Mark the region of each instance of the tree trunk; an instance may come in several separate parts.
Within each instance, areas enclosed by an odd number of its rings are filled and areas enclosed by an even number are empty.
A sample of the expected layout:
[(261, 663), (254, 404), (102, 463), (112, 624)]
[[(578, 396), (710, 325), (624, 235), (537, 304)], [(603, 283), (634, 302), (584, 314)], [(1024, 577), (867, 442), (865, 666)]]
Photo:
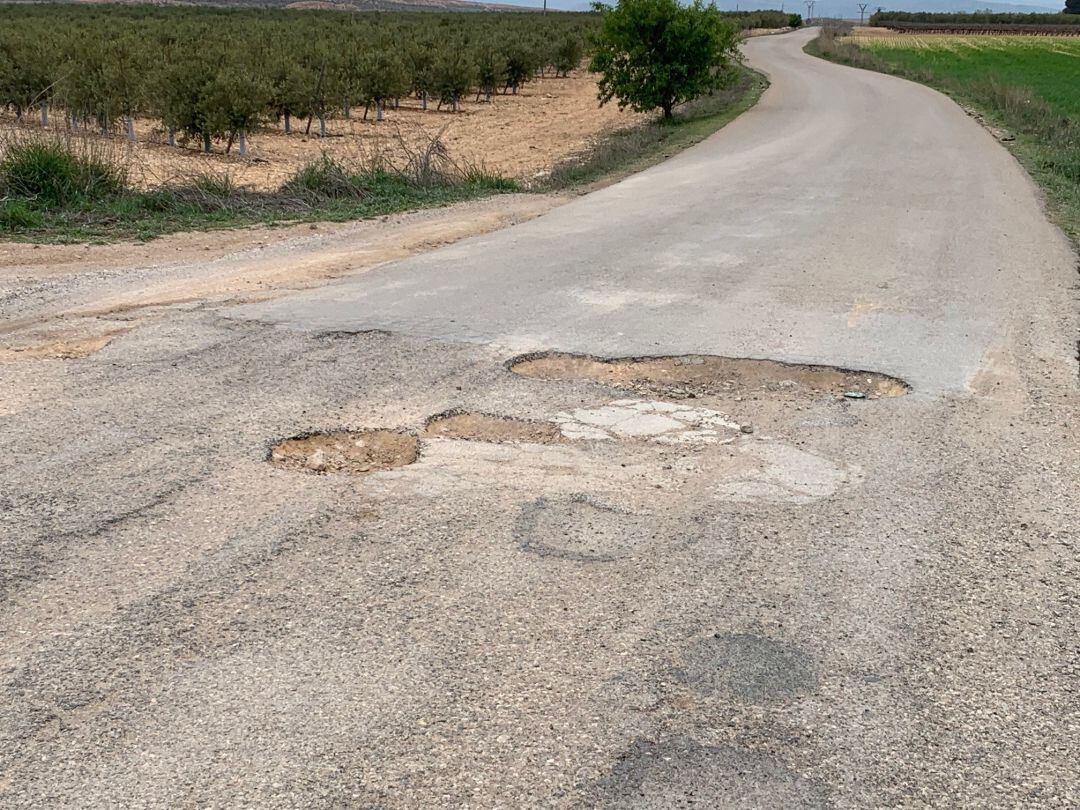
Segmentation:
[(351, 109), (350, 104), (347, 98), (344, 103), (344, 116), (347, 121), (351, 118)]
[(128, 140), (133, 142), (136, 140), (136, 136), (133, 116), (126, 116), (126, 128)]
[(291, 114), (288, 112), (284, 112), (284, 130), (285, 134), (291, 134)]
[(241, 158), (246, 157), (247, 153), (246, 134), (244, 130), (239, 131), (238, 149), (238, 153)]
[(48, 102), (44, 101), (41, 105), (41, 123), (43, 127), (47, 127), (49, 122), (49, 115)]
[(421, 109), (425, 111), (428, 109), (428, 95), (426, 90), (421, 92)]
[(673, 102), (664, 102), (662, 106), (663, 118), (664, 120), (668, 120), (672, 119), (673, 115)]
[(209, 154), (211, 150), (211, 137), (208, 133), (204, 133), (203, 138), (203, 153)]
[(375, 119), (377, 122), (383, 120), (383, 105), (381, 100), (375, 100)]
[(319, 138), (325, 138), (327, 134), (325, 113), (320, 113), (318, 117), (319, 119)]

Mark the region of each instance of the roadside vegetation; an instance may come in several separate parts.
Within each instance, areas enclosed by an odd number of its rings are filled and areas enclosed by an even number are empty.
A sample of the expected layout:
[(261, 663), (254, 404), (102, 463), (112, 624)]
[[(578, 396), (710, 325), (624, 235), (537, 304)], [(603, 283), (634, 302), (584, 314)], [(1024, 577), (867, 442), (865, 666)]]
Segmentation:
[[(285, 133), (300, 130), (314, 139), (330, 136), (337, 119), (369, 115), (373, 122), (405, 99), (434, 116), (453, 116), (461, 99), (511, 94), (538, 75), (566, 75), (590, 55), (601, 77), (600, 102), (612, 99), (642, 111), (658, 109), (665, 120), (613, 133), (529, 187), (547, 190), (592, 182), (607, 174), (639, 168), (708, 135), (754, 101), (765, 83), (737, 63), (739, 29), (797, 25), (798, 16), (769, 11), (722, 14), (698, 4), (685, 9), (672, 0), (624, 0), (591, 14), (358, 14), (140, 6), (0, 5), (0, 169), (0, 232), (23, 238), (74, 241), (151, 237), (171, 231), (261, 223), (362, 218), (525, 188), (521, 184), (486, 170), (483, 163), (455, 161), (438, 134), (418, 144), (400, 139), (394, 154), (362, 150), (348, 160), (321, 153), (270, 191), (235, 184), (228, 172), (196, 171), (149, 186), (132, 178), (130, 141), (135, 139), (135, 120), (152, 121), (160, 149), (230, 152), (243, 157), (250, 139), (269, 128)], [(623, 71), (620, 53), (649, 51), (648, 77)], [(613, 48), (609, 23), (631, 19)]]
[(848, 27), (829, 28), (807, 46), (808, 52), (852, 66), (894, 74), (935, 87), (981, 115), (988, 125), (995, 129), (1045, 192), (1053, 215), (1074, 240), (1080, 241), (1080, 86), (1076, 83), (1080, 61), (1080, 38), (1043, 36), (987, 35), (926, 35), (858, 36)]
[(638, 111), (661, 110), (664, 119), (671, 119), (675, 107), (722, 88), (733, 81), (737, 62), (738, 32), (734, 23), (721, 17), (715, 6), (705, 6), (700, 0), (684, 5), (676, 0), (620, 0), (616, 6), (596, 5), (601, 17), (600, 29), (593, 37), (593, 54), (589, 69), (599, 74), (600, 103), (605, 104), (614, 99), (621, 108), (628, 106)]
[(583, 154), (569, 159), (555, 166), (541, 188), (554, 189), (582, 186), (612, 180), (643, 169), (705, 139), (755, 104), (769, 83), (763, 76), (742, 66), (737, 66), (735, 76), (725, 88), (698, 98), (676, 109), (670, 119), (657, 119), (638, 126), (617, 130), (601, 139)]
[(102, 241), (132, 238), (145, 239), (176, 231), (304, 221), (344, 221), (442, 205), (518, 189), (518, 184), (477, 167), (453, 163), (437, 138), (402, 162), (394, 165), (377, 158), (348, 163), (323, 156), (309, 162), (274, 192), (259, 192), (234, 185), (227, 174), (201, 174), (151, 189), (139, 189), (128, 182), (124, 158), (95, 140), (83, 137), (31, 135), (10, 137), (0, 149), (0, 233), (40, 241)]

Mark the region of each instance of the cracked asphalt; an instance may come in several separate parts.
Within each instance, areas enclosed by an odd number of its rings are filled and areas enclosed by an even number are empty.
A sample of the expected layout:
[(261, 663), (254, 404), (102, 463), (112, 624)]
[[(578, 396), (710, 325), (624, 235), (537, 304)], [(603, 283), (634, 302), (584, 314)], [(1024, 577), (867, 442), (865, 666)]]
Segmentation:
[[(650, 170), (514, 226), (262, 302), (175, 301), (84, 357), (0, 363), (0, 691), (0, 806), (73, 807), (1072, 807), (1080, 803), (1080, 481), (1076, 255), (1042, 212), (1036, 189), (1008, 153), (948, 99), (913, 83), (817, 61), (800, 52), (811, 31), (748, 41), (746, 54), (773, 82), (759, 105), (704, 143)], [(831, 365), (895, 375), (913, 386), (905, 396), (857, 399), (805, 390), (784, 375), (698, 394), (630, 391), (591, 380), (519, 377), (507, 365), (519, 353), (546, 350), (613, 356), (706, 354)], [(367, 475), (317, 474), (268, 464), (273, 444), (311, 431), (406, 429), (421, 438), (417, 462)], [(457, 410), (554, 424), (559, 443), (474, 441), (423, 434), (428, 417)], [(37, 287), (23, 279), (3, 318), (31, 322), (37, 297), (54, 312), (67, 282), (52, 274)]]

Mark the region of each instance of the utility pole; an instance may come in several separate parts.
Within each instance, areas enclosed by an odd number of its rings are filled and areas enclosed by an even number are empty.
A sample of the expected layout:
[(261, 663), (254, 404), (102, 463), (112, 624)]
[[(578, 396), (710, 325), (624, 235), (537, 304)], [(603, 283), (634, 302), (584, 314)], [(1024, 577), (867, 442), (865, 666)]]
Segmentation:
[(864, 24), (865, 11), (868, 6), (868, 3), (857, 3), (860, 11), (860, 27)]

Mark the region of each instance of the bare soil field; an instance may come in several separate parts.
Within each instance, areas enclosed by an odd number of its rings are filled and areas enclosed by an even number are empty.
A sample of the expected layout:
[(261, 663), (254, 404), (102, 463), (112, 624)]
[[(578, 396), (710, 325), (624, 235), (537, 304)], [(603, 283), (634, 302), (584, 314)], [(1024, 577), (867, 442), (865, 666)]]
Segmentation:
[[(215, 143), (213, 154), (202, 155), (196, 142), (173, 148), (166, 144), (164, 131), (157, 120), (136, 120), (136, 142), (132, 144), (118, 134), (107, 139), (111, 147), (122, 153), (134, 183), (148, 188), (202, 174), (228, 175), (234, 183), (258, 190), (273, 191), (305, 164), (324, 153), (343, 162), (366, 165), (381, 158), (395, 164), (407, 160), (409, 152), (420, 148), (439, 135), (451, 160), (461, 165), (475, 165), (509, 178), (528, 180), (544, 175), (554, 164), (585, 149), (604, 133), (639, 122), (644, 116), (609, 105), (599, 107), (595, 76), (581, 69), (564, 78), (538, 78), (523, 85), (518, 94), (494, 95), (490, 102), (469, 97), (456, 113), (435, 110), (434, 102), (423, 112), (417, 99), (403, 99), (398, 108), (386, 108), (383, 121), (375, 123), (373, 110), (364, 121), (362, 108), (349, 119), (339, 116), (328, 119), (328, 137), (318, 138), (318, 121), (312, 122), (309, 134), (306, 120), (294, 121), (291, 135), (272, 125), (249, 135), (247, 157), (239, 158), (235, 148), (226, 156), (222, 143)], [(12, 114), (0, 114), (0, 134), (17, 126), (40, 129), (36, 118), (17, 125)], [(64, 130), (62, 114), (53, 114), (50, 129)]]

